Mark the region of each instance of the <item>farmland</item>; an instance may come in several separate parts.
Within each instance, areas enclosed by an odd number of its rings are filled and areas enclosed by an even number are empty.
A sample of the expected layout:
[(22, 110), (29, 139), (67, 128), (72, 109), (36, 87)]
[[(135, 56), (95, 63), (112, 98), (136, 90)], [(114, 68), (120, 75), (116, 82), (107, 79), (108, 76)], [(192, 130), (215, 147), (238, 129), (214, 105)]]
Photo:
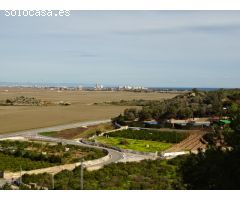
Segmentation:
[(114, 129), (113, 125), (110, 123), (104, 123), (106, 124), (101, 124), (93, 126), (84, 127), (80, 127), (76, 128), (68, 129), (60, 131), (50, 132), (45, 132), (39, 134), (41, 135), (51, 137), (66, 139), (86, 138), (92, 136), (98, 132), (102, 132)]
[(33, 97), (40, 100), (54, 103), (62, 101), (72, 103), (68, 106), (51, 105), (47, 106), (0, 106), (0, 133), (4, 133), (24, 130), (29, 129), (45, 127), (76, 122), (83, 121), (87, 121), (109, 119), (123, 112), (123, 111), (130, 106), (108, 105), (97, 105), (94, 103), (100, 103), (108, 101), (133, 100), (133, 99), (156, 100), (161, 100), (175, 97), (178, 94), (164, 93), (142, 93), (119, 91), (54, 91), (43, 89), (21, 88), (0, 88), (0, 100), (10, 99), (21, 96), (32, 98)]
[(172, 144), (170, 143), (159, 142), (146, 140), (128, 139), (117, 137), (111, 137), (107, 138), (103, 137), (98, 137), (97, 140), (98, 142), (106, 144), (112, 146), (118, 147), (124, 149), (128, 149), (143, 152), (156, 152), (156, 151), (160, 152), (172, 147)]
[(101, 150), (93, 149), (71, 145), (65, 145), (53, 143), (46, 143), (21, 141), (0, 141), (0, 170), (9, 171), (19, 171), (21, 165), (22, 170), (28, 170), (37, 169), (66, 164), (78, 162), (82, 159), (87, 160), (92, 160), (100, 158), (105, 156), (107, 153)]
[(134, 130), (128, 129), (130, 130), (123, 130), (110, 133), (106, 134), (106, 136), (104, 137), (97, 137), (97, 141), (108, 145), (118, 147), (124, 149), (129, 149), (142, 152), (154, 152), (158, 151), (159, 152), (164, 151), (168, 149), (174, 145), (174, 144), (184, 140), (189, 137), (190, 133), (182, 131), (164, 131)]
[(185, 132), (173, 131), (156, 131), (150, 130), (152, 131), (146, 130), (120, 130), (122, 131), (117, 131), (113, 133), (109, 133), (108, 136), (113, 137), (121, 137), (131, 139), (146, 140), (163, 142), (174, 143), (179, 143), (179, 142), (184, 140), (185, 139), (189, 136), (189, 133)]

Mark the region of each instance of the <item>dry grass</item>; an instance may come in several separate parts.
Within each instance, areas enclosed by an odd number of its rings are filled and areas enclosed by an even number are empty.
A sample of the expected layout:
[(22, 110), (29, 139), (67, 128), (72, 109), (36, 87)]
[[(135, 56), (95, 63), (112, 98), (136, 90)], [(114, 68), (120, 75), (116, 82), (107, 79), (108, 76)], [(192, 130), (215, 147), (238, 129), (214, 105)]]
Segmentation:
[(81, 127), (69, 129), (64, 130), (55, 132), (48, 132), (40, 133), (40, 134), (45, 136), (66, 139), (74, 139), (83, 138), (87, 138), (96, 134), (97, 131), (105, 132), (106, 131), (113, 130), (114, 128), (112, 124), (110, 123), (103, 123), (105, 124), (94, 125), (96, 126)]
[[(156, 100), (160, 100), (172, 98), (178, 94), (160, 93), (144, 93), (100, 91), (66, 91), (60, 92), (41, 89), (20, 88), (0, 88), (0, 100), (4, 100), (8, 98), (12, 98), (18, 96), (34, 97), (43, 100), (54, 102), (64, 101), (71, 102), (72, 106), (56, 106), (58, 105), (50, 106), (0, 106), (0, 133), (4, 133), (36, 128), (45, 127), (82, 121), (88, 121), (106, 119), (113, 117), (121, 113), (126, 107), (122, 106), (104, 105), (93, 105), (93, 103), (100, 103), (106, 101), (110, 101), (131, 100), (135, 99)], [(4, 91), (7, 89), (8, 92)]]

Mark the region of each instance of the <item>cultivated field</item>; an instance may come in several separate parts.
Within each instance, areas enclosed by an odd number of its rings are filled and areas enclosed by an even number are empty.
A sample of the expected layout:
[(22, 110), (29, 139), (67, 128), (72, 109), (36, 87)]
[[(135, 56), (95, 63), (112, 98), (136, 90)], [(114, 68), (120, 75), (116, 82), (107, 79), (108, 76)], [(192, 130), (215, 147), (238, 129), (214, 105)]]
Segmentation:
[(146, 140), (129, 139), (117, 137), (111, 137), (107, 138), (103, 137), (98, 137), (97, 140), (98, 142), (112, 146), (118, 147), (124, 149), (133, 150), (141, 152), (150, 152), (155, 153), (156, 151), (159, 152), (163, 151), (173, 146), (173, 144), (169, 143), (161, 142)]
[(44, 136), (60, 138), (65, 139), (71, 139), (86, 138), (90, 137), (96, 134), (96, 132), (101, 131), (99, 132), (104, 132), (115, 129), (114, 128), (114, 126), (109, 122), (110, 123), (101, 124), (93, 126), (83, 127), (74, 128), (70, 129), (62, 130), (63, 131), (47, 132), (39, 133), (39, 134)]
[(134, 100), (132, 99), (157, 100), (172, 98), (178, 94), (164, 93), (136, 93), (132, 92), (90, 91), (54, 91), (43, 89), (19, 88), (0, 88), (0, 100), (5, 100), (9, 98), (13, 98), (18, 96), (33, 97), (46, 101), (50, 101), (54, 103), (62, 101), (71, 103), (70, 106), (53, 105), (49, 106), (0, 106), (0, 133), (5, 133), (29, 129), (45, 127), (76, 122), (83, 121), (87, 121), (107, 119), (114, 117), (122, 112), (126, 108), (125, 106), (105, 105), (92, 105), (95, 103), (99, 103), (107, 101)]
[(19, 141), (10, 141), (6, 140), (4, 141), (0, 141), (0, 171), (16, 171), (20, 170), (20, 166), (23, 168), (21, 169), (26, 171), (35, 169), (48, 168), (46, 167), (56, 166), (64, 164), (76, 163), (80, 160), (84, 158), (85, 161), (90, 160), (98, 159), (106, 156), (106, 152), (98, 149), (89, 148), (71, 145), (53, 144), (37, 142)]

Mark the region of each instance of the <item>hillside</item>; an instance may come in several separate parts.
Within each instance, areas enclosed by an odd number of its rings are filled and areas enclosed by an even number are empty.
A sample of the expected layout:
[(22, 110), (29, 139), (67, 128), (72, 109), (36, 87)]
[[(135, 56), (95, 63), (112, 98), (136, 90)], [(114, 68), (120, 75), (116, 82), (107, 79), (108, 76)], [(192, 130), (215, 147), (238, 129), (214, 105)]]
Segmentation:
[(194, 89), (190, 92), (185, 94), (179, 95), (173, 98), (162, 101), (149, 101), (143, 106), (141, 110), (131, 109), (124, 111), (124, 115), (118, 117), (118, 121), (132, 121), (137, 120), (141, 121), (154, 119), (158, 121), (161, 121), (173, 118), (178, 119), (198, 118), (205, 117), (224, 116), (228, 115), (232, 111), (236, 110), (239, 106), (240, 102), (240, 89), (228, 90), (204, 91), (199, 91)]

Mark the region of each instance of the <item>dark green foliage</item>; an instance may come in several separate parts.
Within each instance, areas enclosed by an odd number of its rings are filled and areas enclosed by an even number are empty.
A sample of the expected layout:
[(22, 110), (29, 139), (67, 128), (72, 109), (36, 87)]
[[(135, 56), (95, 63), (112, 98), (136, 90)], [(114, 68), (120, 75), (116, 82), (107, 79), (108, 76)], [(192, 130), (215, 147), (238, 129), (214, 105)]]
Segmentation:
[(137, 113), (126, 111), (123, 116), (120, 116), (114, 119), (121, 124), (125, 121), (132, 121), (137, 119), (141, 121), (152, 119), (154, 119), (160, 122), (164, 122), (168, 119), (173, 118), (180, 119), (184, 119), (194, 117), (205, 117), (220, 116), (229, 115), (231, 109), (236, 109), (236, 106), (239, 106), (240, 102), (240, 89), (232, 90), (220, 90), (205, 92), (193, 89), (193, 91), (186, 94), (176, 96), (175, 98), (162, 101), (146, 101), (142, 104), (143, 108)]
[(189, 133), (185, 132), (166, 131), (158, 131), (140, 130), (133, 130), (129, 129), (131, 130), (126, 130), (118, 131), (111, 133), (106, 134), (111, 137), (118, 137), (132, 139), (143, 140), (147, 140), (163, 142), (172, 143), (178, 143), (183, 140), (187, 138), (189, 135)]
[[(104, 102), (104, 104), (107, 104), (121, 106), (144, 106), (148, 105), (152, 103), (159, 102), (156, 100), (148, 100), (138, 99), (140, 100), (136, 99), (132, 99), (134, 100), (124, 100), (116, 101), (108, 102)], [(94, 103), (97, 105), (100, 103)]]
[[(175, 189), (184, 189), (181, 179), (177, 173), (177, 167), (171, 164), (166, 161), (157, 160), (155, 161), (143, 161), (140, 163), (125, 163), (112, 164), (105, 167), (97, 171), (89, 172), (85, 170), (84, 173), (84, 190), (97, 190), (99, 189), (104, 190), (126, 189), (133, 190), (142, 189), (140, 190)], [(80, 169), (79, 167), (72, 171), (64, 171), (56, 175), (55, 176), (55, 185), (56, 189), (64, 189), (62, 190), (71, 189), (76, 190), (80, 189)], [(49, 176), (46, 179), (46, 175), (30, 175), (23, 178), (24, 183), (28, 183), (32, 182), (39, 183), (43, 183), (45, 179), (47, 180), (51, 180)], [(51, 188), (51, 182), (46, 181), (44, 186)]]
[(52, 175), (50, 174), (45, 173), (41, 174), (37, 174), (37, 175), (35, 174), (31, 175), (25, 174), (22, 176), (22, 180), (24, 184), (37, 183), (38, 186), (41, 187), (46, 187), (50, 189), (51, 189), (52, 185)]
[(42, 161), (32, 161), (31, 159), (27, 158), (23, 158), (17, 157), (10, 155), (6, 155), (2, 153), (0, 153), (0, 171), (19, 171), (20, 169), (20, 165), (23, 170), (29, 170), (43, 168), (54, 166), (54, 164)]
[[(14, 141), (10, 141), (6, 140), (7, 141), (0, 141), (0, 171), (19, 171), (21, 166), (23, 170), (29, 170), (49, 167), (53, 166), (60, 165), (67, 163), (72, 163), (79, 162), (80, 157), (74, 158), (71, 152), (78, 152), (78, 151), (82, 153), (85, 160), (94, 160), (103, 157), (108, 153), (104, 150), (102, 150), (72, 145), (65, 145), (59, 144), (52, 146), (47, 145), (49, 144), (43, 144), (35, 142)], [(66, 152), (66, 148), (69, 148), (69, 151)], [(41, 153), (45, 150), (45, 154)]]
[(1, 189), (0, 187), (0, 190), (12, 190), (11, 185), (8, 183), (4, 184), (2, 187)]
[(188, 189), (223, 189), (227, 190), (240, 189), (240, 155), (240, 126), (239, 128), (240, 120), (240, 116), (239, 112), (232, 115), (232, 120), (231, 127), (227, 127), (223, 130), (215, 127), (216, 130), (211, 133), (207, 134), (204, 138), (208, 143), (208, 148), (205, 153), (201, 152), (196, 155), (191, 155), (187, 157), (185, 161), (180, 164), (180, 172), (184, 182), (186, 183)]
[(205, 153), (201, 153), (197, 155), (193, 155), (189, 156), (183, 164), (182, 163), (181, 172), (183, 177), (183, 181), (188, 185), (188, 189), (195, 189), (200, 190), (204, 189), (209, 190), (209, 189), (220, 190), (225, 189), (223, 190), (234, 189), (240, 189), (240, 167), (239, 169), (240, 163), (240, 159), (239, 155), (240, 151), (227, 151), (225, 152), (211, 149), (206, 151)]
[(124, 139), (125, 140), (121, 140), (119, 144), (122, 145), (129, 145), (129, 142), (128, 141)]
[(136, 109), (130, 108), (132, 109), (126, 109), (124, 112), (124, 120), (127, 121), (132, 121), (136, 119), (137, 117), (138, 119), (138, 113), (137, 109)]

